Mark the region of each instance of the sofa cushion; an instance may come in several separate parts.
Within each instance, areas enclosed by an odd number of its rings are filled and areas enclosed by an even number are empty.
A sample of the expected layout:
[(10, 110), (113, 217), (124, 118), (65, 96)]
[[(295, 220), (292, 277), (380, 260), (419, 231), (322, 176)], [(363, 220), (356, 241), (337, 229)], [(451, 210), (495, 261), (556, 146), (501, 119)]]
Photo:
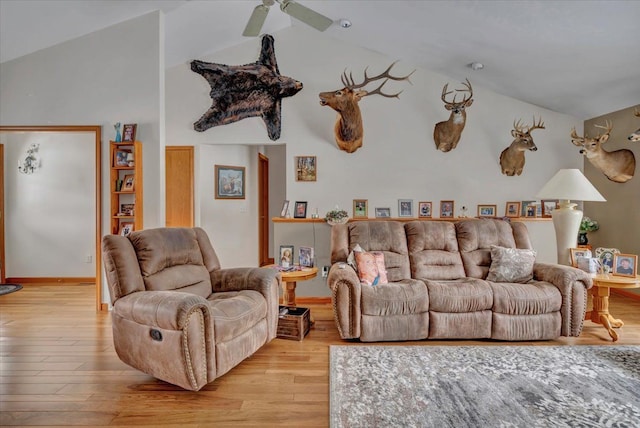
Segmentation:
[(398, 282), (374, 286), (362, 284), (361, 289), (361, 310), (363, 315), (374, 315), (378, 316), (395, 315), (401, 315), (421, 313), (429, 311), (429, 299), (426, 286), (422, 281), (410, 279)]
[(240, 335), (253, 327), (261, 320), (266, 318), (267, 310), (266, 301), (264, 297), (260, 292), (253, 290), (241, 290), (243, 291), (221, 292), (213, 293), (208, 298), (210, 308), (214, 326), (214, 335), (216, 343), (221, 343), (232, 339)]
[(562, 297), (560, 292), (557, 287), (547, 282), (541, 281), (533, 281), (527, 284), (507, 283), (499, 283), (489, 282), (490, 286), (493, 291), (493, 312), (510, 315), (533, 315), (544, 314), (559, 311), (562, 304)]
[(465, 278), (457, 280), (438, 281), (432, 280), (425, 280), (429, 295), (430, 307), (430, 311), (453, 313), (460, 313), (480, 311), (491, 309), (493, 302), (493, 297), (490, 285), (484, 280), (472, 278)]
[(465, 274), (458, 246), (454, 224), (449, 222), (434, 222), (414, 221), (406, 224), (405, 228), (410, 259), (412, 277), (418, 279), (429, 279), (442, 280), (463, 278)]
[(500, 282), (525, 283), (533, 278), (533, 267), (536, 257), (536, 251), (528, 249), (507, 248), (496, 246), (491, 246), (491, 263), (487, 277), (487, 281)]

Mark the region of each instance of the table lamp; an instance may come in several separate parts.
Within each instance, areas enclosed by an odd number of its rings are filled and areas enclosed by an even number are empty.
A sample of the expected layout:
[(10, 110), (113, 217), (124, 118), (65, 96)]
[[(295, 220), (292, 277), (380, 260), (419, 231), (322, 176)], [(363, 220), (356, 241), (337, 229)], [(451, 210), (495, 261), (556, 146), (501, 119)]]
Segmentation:
[(583, 212), (575, 208), (578, 204), (569, 202), (570, 200), (587, 201), (607, 201), (588, 180), (579, 169), (561, 169), (546, 183), (536, 196), (541, 199), (559, 199), (559, 207), (551, 212), (556, 236), (557, 250), (557, 260), (558, 264), (571, 265), (569, 248), (576, 248), (578, 235)]

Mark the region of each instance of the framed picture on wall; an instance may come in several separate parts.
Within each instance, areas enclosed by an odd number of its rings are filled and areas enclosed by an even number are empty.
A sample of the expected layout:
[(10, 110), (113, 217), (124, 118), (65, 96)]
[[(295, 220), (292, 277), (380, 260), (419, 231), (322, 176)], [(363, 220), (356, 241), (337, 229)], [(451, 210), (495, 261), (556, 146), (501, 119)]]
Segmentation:
[(388, 207), (376, 207), (375, 210), (375, 217), (378, 218), (387, 218), (391, 217), (391, 209)]
[(122, 141), (125, 142), (134, 142), (135, 140), (136, 134), (137, 124), (124, 124), (123, 127)]
[(294, 211), (294, 218), (306, 218), (307, 216), (307, 202), (305, 201), (297, 201), (295, 202)]
[(515, 218), (520, 217), (520, 211), (521, 203), (518, 201), (511, 201), (506, 203), (505, 212), (505, 216)]
[(413, 217), (413, 200), (411, 199), (399, 199), (398, 202), (398, 216), (401, 217)]
[(368, 200), (362, 199), (354, 199), (353, 202), (353, 218), (367, 218), (368, 216)]
[(295, 171), (296, 181), (305, 181), (312, 182), (317, 180), (317, 160), (316, 156), (295, 156)]
[(215, 165), (215, 199), (245, 199), (245, 167), (220, 165)]
[(432, 202), (427, 202), (423, 201), (418, 203), (418, 216), (421, 218), (431, 218), (432, 216)]
[(496, 216), (496, 212), (497, 206), (495, 205), (478, 205), (477, 208), (477, 216), (480, 217), (494, 217)]

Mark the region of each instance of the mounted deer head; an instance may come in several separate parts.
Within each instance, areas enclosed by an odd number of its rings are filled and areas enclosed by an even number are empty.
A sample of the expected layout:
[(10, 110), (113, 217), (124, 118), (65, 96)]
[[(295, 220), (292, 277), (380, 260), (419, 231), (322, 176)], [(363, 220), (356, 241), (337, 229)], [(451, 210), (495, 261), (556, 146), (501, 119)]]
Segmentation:
[[(632, 141), (633, 142), (639, 142), (640, 140), (640, 129), (637, 130), (628, 136), (628, 140)], [(640, 117), (640, 109), (639, 111), (637, 107), (636, 108), (634, 111), (634, 115), (638, 117)]]
[(542, 121), (541, 116), (537, 124), (534, 115), (533, 120), (533, 126), (527, 127), (519, 120), (514, 123), (511, 133), (514, 139), (510, 146), (503, 150), (500, 156), (500, 162), (502, 173), (508, 176), (521, 175), (525, 164), (525, 150), (536, 151), (538, 150), (530, 134), (533, 129), (546, 129)]
[(604, 126), (596, 125), (596, 127), (606, 131), (603, 135), (599, 135), (594, 138), (590, 138), (586, 135), (583, 137), (578, 136), (575, 128), (572, 129), (571, 136), (571, 142), (575, 145), (581, 147), (580, 153), (586, 156), (593, 166), (605, 174), (609, 180), (619, 183), (623, 183), (629, 180), (633, 177), (635, 170), (635, 157), (632, 151), (625, 149), (616, 150), (611, 152), (605, 151), (601, 146), (609, 139), (609, 135), (612, 129), (612, 125), (608, 120)]
[(445, 152), (455, 149), (459, 141), (466, 122), (466, 108), (472, 105), (473, 101), (473, 91), (470, 83), (467, 78), (465, 82), (461, 83), (466, 87), (463, 89), (456, 89), (455, 92), (469, 92), (468, 97), (464, 95), (462, 101), (456, 102), (456, 94), (452, 101), (447, 101), (445, 97), (455, 91), (447, 91), (448, 87), (448, 82), (444, 87), (442, 92), (441, 99), (445, 104), (445, 109), (452, 111), (449, 118), (449, 120), (437, 123), (434, 128), (434, 141), (438, 150)]
[[(341, 150), (352, 153), (362, 146), (363, 134), (363, 127), (360, 109), (358, 103), (363, 97), (376, 94), (390, 98), (399, 98), (400, 92), (393, 94), (386, 94), (381, 91), (383, 86), (390, 80), (401, 81), (405, 80), (410, 82), (409, 78), (415, 70), (406, 76), (400, 77), (390, 75), (391, 68), (395, 65), (397, 61), (389, 66), (383, 73), (371, 77), (367, 76), (367, 67), (364, 72), (364, 79), (362, 83), (356, 84), (351, 73), (344, 72), (341, 78), (344, 87), (339, 90), (328, 92), (321, 92), (319, 96), (321, 105), (328, 105), (338, 113), (334, 130), (336, 143)], [(385, 79), (374, 91), (368, 91), (363, 89), (368, 83)]]

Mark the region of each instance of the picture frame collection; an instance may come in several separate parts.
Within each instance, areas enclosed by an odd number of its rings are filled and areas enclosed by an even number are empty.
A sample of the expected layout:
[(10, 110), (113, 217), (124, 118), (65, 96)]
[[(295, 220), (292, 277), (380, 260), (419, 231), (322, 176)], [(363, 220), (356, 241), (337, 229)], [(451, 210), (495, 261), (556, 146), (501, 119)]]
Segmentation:
[(610, 274), (616, 276), (628, 277), (635, 278), (638, 274), (638, 255), (621, 253), (617, 248), (604, 248), (600, 247), (595, 249), (594, 255), (589, 248), (583, 247), (577, 248), (570, 248), (571, 265), (591, 273), (597, 273)]

